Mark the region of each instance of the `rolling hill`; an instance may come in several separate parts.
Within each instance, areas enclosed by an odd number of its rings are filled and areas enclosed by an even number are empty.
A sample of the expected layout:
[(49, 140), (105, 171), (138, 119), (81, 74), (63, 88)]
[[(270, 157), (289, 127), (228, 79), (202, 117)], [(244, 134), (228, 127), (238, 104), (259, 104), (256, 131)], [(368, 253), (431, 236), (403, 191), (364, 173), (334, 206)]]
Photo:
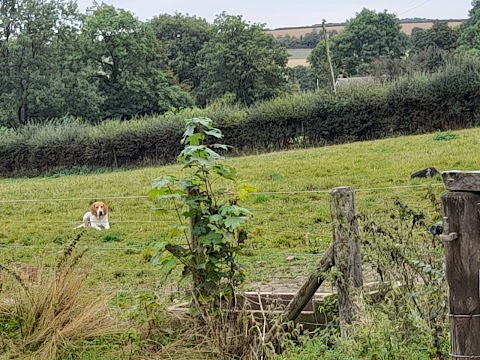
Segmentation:
[[(320, 32), (321, 28), (321, 25), (313, 25), (313, 26), (281, 28), (271, 30), (267, 30), (267, 32), (275, 36), (283, 36), (287, 35), (299, 37), (311, 32), (315, 30)], [(415, 27), (426, 29), (430, 28), (433, 24), (434, 19), (427, 21), (421, 21), (401, 22), (402, 31), (408, 35), (410, 35)], [(342, 31), (345, 27), (345, 24), (327, 24), (326, 26), (328, 30)], [(449, 26), (454, 27), (459, 26), (464, 20), (459, 19), (455, 20), (448, 21)]]

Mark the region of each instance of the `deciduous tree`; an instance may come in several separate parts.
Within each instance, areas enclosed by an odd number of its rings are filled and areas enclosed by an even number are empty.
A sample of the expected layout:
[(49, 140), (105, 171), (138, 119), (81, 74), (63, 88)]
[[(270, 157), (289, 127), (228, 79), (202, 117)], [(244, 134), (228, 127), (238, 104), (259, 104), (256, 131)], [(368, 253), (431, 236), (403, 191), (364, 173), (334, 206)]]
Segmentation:
[(166, 63), (173, 71), (177, 75), (180, 82), (185, 83), (193, 87), (198, 87), (200, 82), (197, 65), (199, 61), (198, 56), (199, 51), (203, 48), (204, 44), (210, 40), (211, 36), (211, 25), (204, 19), (193, 16), (177, 13), (174, 15), (163, 14), (153, 18), (149, 23), (155, 32), (157, 38), (160, 42), (163, 50), (165, 51)]
[(95, 77), (99, 83), (100, 92), (106, 99), (103, 109), (103, 118), (128, 118), (138, 115), (164, 112), (174, 108), (190, 106), (194, 103), (190, 94), (179, 86), (173, 73), (166, 71), (166, 60), (155, 34), (150, 27), (143, 23), (130, 12), (106, 4), (97, 5), (88, 11), (82, 31), (82, 35), (84, 43), (84, 55), (97, 68)]
[(467, 21), (461, 27), (460, 32), (459, 43), (459, 47), (460, 51), (472, 54), (476, 56), (480, 55), (480, 0), (473, 0), (472, 3), (472, 8), (469, 13), (469, 17)]
[(286, 49), (278, 45), (273, 36), (265, 33), (263, 25), (246, 23), (241, 16), (234, 16), (223, 13), (215, 19), (212, 30), (213, 37), (207, 42), (199, 53), (201, 77), (201, 84), (195, 91), (201, 103), (205, 103), (209, 100), (217, 98), (228, 92), (235, 93), (238, 100), (246, 104), (250, 104), (257, 100), (269, 98), (287, 89), (288, 85), (284, 73), (288, 58)]
[[(75, 56), (79, 23), (79, 16), (75, 3), (63, 0), (0, 0), (0, 124), (15, 126), (24, 124), (30, 119), (40, 119), (58, 117), (65, 115), (78, 115), (87, 113), (94, 116), (101, 99), (96, 92), (95, 86), (87, 81), (84, 76), (86, 71)], [(89, 110), (77, 106), (89, 102)]]
[[(360, 75), (366, 72), (370, 63), (374, 60), (382, 56), (387, 56), (391, 58), (398, 58), (404, 55), (407, 49), (408, 39), (406, 35), (401, 32), (401, 27), (399, 21), (395, 15), (385, 12), (377, 12), (366, 9), (365, 8), (346, 24), (345, 29), (332, 39), (331, 44), (332, 59), (338, 72), (348, 76)], [(325, 59), (323, 42), (320, 42), (310, 56), (310, 61), (319, 71), (323, 71), (323, 59)]]

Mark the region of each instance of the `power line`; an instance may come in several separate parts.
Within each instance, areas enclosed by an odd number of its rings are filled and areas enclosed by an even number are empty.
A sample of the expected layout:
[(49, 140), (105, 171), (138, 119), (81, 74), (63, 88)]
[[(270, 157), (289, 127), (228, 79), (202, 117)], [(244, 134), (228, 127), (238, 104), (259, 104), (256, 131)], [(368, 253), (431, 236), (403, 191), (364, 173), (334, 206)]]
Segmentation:
[(399, 14), (396, 15), (399, 16), (400, 16), (409, 12), (424, 5), (428, 3), (433, 0), (427, 0), (422, 3), (407, 10)]

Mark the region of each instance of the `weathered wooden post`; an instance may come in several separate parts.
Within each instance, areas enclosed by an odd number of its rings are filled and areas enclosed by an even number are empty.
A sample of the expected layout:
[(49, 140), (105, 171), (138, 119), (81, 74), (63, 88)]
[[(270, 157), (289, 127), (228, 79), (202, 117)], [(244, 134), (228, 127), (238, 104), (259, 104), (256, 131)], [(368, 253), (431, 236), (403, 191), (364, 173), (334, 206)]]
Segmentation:
[[(331, 209), (333, 225), (333, 242), (307, 280), (274, 323), (264, 339), (265, 343), (273, 342), (277, 348), (278, 334), (285, 329), (287, 322), (295, 320), (323, 282), (325, 278), (325, 274), (334, 264), (342, 273), (337, 282), (340, 315), (341, 333), (346, 336), (345, 325), (351, 323), (353, 311), (352, 286), (359, 287), (363, 285), (361, 263), (360, 245), (356, 212), (354, 198), (354, 189), (350, 187), (340, 187), (331, 190)], [(338, 266), (336, 260), (340, 261)]]
[(448, 191), (441, 196), (443, 205), (444, 219), (443, 235), (441, 236), (445, 249), (445, 269), (449, 292), (448, 298), (449, 306), (451, 349), (451, 355), (453, 359), (480, 359), (480, 290), (479, 286), (480, 268), (480, 171), (448, 171), (441, 174)]
[(347, 336), (346, 325), (351, 324), (354, 314), (353, 293), (352, 291), (354, 287), (360, 287), (363, 285), (362, 274), (360, 244), (358, 228), (358, 223), (355, 205), (355, 190), (351, 187), (336, 187), (331, 192), (331, 212), (333, 227), (333, 240), (334, 260), (335, 266), (341, 274), (337, 277), (336, 282), (340, 320), (341, 336)]

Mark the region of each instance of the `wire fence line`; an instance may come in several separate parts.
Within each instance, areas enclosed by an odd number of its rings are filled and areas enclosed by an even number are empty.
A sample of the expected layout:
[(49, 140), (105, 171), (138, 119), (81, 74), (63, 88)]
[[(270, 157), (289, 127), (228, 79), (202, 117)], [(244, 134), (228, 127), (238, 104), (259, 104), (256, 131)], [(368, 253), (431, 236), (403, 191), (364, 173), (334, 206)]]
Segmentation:
[[(306, 252), (284, 251), (276, 252), (278, 251), (266, 251), (262, 249), (256, 249), (244, 248), (240, 254), (241, 256), (248, 257), (254, 257), (249, 254), (269, 255), (278, 256), (301, 256), (310, 257), (308, 256), (316, 257), (321, 256), (324, 252), (319, 251), (317, 252)], [(31, 245), (24, 245), (2, 244), (0, 242), (0, 249), (13, 249), (17, 250), (21, 249), (48, 250), (62, 251), (66, 248), (62, 246), (53, 246)], [(142, 248), (136, 247), (90, 247), (86, 246), (78, 248), (82, 250), (101, 251), (110, 251), (114, 252), (123, 251), (134, 251), (141, 252), (147, 250), (155, 250), (155, 246)], [(177, 244), (183, 246), (188, 246), (188, 244)]]
[[(47, 202), (76, 201), (103, 199), (107, 200), (122, 199), (150, 199), (150, 197), (145, 195), (128, 195), (124, 196), (116, 195), (108, 195), (106, 196), (74, 197), (72, 198), (48, 198), (26, 199), (0, 199), (0, 203), (24, 203)], [(442, 183), (435, 183), (433, 184), (403, 185), (386, 187), (364, 188), (355, 189), (355, 192), (384, 191), (400, 190), (405, 189), (427, 188), (431, 187), (446, 186)], [(287, 191), (274, 191), (252, 192), (251, 195), (290, 195), (305, 194), (326, 193), (330, 193), (333, 189), (325, 189), (323, 190), (309, 190)]]

